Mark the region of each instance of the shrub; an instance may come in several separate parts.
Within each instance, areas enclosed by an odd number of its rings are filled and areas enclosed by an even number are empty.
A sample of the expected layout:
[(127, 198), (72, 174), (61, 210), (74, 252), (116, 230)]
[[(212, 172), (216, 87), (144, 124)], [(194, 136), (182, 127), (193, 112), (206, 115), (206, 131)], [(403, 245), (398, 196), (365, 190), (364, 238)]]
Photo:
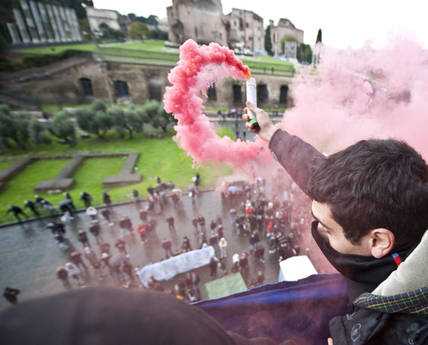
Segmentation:
[(144, 125), (143, 132), (144, 136), (148, 138), (159, 138), (163, 137), (163, 131), (159, 128), (155, 128), (150, 124), (149, 123)]

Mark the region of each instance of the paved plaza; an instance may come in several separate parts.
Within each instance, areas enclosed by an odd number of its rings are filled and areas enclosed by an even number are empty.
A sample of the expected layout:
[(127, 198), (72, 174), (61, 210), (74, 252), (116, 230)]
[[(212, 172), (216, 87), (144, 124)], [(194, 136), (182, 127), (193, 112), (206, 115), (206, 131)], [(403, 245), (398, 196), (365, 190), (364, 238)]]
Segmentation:
[[(61, 251), (50, 230), (45, 228), (49, 220), (36, 220), (0, 229), (0, 287), (2, 291), (7, 285), (22, 290), (18, 300), (25, 300), (31, 298), (63, 291), (64, 287), (56, 277), (56, 271), (59, 266), (63, 266), (68, 260), (67, 255)], [(214, 191), (208, 191), (200, 194), (197, 199), (196, 206), (192, 206), (191, 200), (186, 196), (182, 197), (183, 206), (179, 211), (169, 204), (163, 213), (154, 217), (157, 222), (156, 232), (150, 235), (148, 244), (143, 245), (137, 233), (134, 237), (128, 235), (126, 239), (127, 247), (132, 264), (136, 267), (142, 267), (148, 264), (163, 260), (166, 256), (159, 243), (165, 238), (171, 239), (173, 243), (173, 251), (178, 252), (181, 247), (183, 236), (187, 235), (191, 240), (193, 250), (199, 246), (195, 238), (191, 220), (197, 215), (205, 216), (208, 232), (210, 223), (220, 215), (223, 219), (225, 237), (228, 241), (227, 254), (227, 265), (229, 273), (233, 254), (249, 250), (248, 237), (239, 237), (233, 232), (228, 209), (223, 209), (220, 194)], [(66, 236), (79, 251), (83, 251), (82, 245), (77, 241), (77, 234), (80, 229), (88, 230), (90, 219), (84, 212), (79, 212), (72, 223), (67, 226)], [(266, 261), (264, 267), (265, 283), (277, 282), (279, 264), (276, 258), (268, 256), (266, 240), (261, 240), (266, 249)], [(104, 241), (111, 243), (113, 253), (117, 253), (114, 242), (124, 234), (117, 224), (110, 226), (102, 219), (101, 224)], [(121, 216), (128, 216), (135, 226), (142, 223), (139, 217), (138, 209), (135, 204), (114, 206), (116, 220)], [(310, 249), (310, 256), (319, 272), (325, 270), (320, 267), (325, 267), (322, 257), (312, 241), (299, 244)], [(214, 280), (210, 276), (208, 266), (197, 270), (201, 279), (201, 287), (206, 281)], [(260, 269), (251, 256), (250, 263), (251, 278), (255, 279), (256, 271)], [(171, 232), (166, 221), (167, 216), (174, 216), (176, 232)], [(178, 276), (162, 285), (167, 289), (172, 288), (176, 282), (185, 275)], [(113, 280), (107, 280), (100, 283), (104, 285), (114, 285)], [(91, 244), (96, 248), (95, 240), (88, 231)], [(1, 298), (0, 308), (4, 308), (8, 302)], [(95, 278), (91, 285), (100, 284)], [(202, 288), (202, 298), (206, 298), (204, 290)]]

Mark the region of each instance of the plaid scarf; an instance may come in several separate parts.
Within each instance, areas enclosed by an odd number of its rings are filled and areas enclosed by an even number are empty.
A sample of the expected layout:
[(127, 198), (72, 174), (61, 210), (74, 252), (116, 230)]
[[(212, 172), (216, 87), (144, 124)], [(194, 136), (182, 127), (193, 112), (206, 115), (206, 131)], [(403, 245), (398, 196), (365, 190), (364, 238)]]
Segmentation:
[(402, 313), (409, 314), (428, 315), (428, 287), (420, 288), (416, 290), (407, 292), (401, 294), (390, 296), (381, 296), (365, 293), (360, 296), (354, 301), (354, 305), (358, 307), (389, 313)]

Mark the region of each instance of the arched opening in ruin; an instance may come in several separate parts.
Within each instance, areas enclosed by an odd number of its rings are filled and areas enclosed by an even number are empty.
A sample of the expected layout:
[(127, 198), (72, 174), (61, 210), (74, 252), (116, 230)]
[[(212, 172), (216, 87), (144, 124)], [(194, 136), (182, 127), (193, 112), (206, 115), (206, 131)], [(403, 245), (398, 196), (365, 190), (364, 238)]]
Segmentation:
[(79, 81), (81, 89), (82, 95), (85, 97), (89, 97), (93, 96), (93, 93), (92, 82), (90, 79), (86, 78), (80, 78)]
[(162, 99), (162, 85), (160, 81), (158, 80), (151, 80), (148, 84), (148, 96), (150, 100), (154, 100), (161, 101)]
[(233, 98), (233, 103), (236, 104), (241, 104), (242, 102), (242, 89), (240, 84), (233, 84), (232, 88)]
[(128, 97), (129, 95), (129, 90), (127, 82), (120, 80), (115, 80), (114, 83), (115, 96), (118, 98), (123, 97)]
[(268, 89), (266, 84), (258, 84), (257, 87), (257, 103), (260, 105), (268, 102), (269, 98), (269, 96)]
[(217, 101), (217, 96), (216, 89), (215, 85), (211, 85), (208, 89), (207, 91), (208, 101)]
[(285, 105), (287, 104), (288, 97), (288, 93), (289, 89), (288, 85), (281, 85), (280, 89), (280, 93), (279, 102), (280, 104)]

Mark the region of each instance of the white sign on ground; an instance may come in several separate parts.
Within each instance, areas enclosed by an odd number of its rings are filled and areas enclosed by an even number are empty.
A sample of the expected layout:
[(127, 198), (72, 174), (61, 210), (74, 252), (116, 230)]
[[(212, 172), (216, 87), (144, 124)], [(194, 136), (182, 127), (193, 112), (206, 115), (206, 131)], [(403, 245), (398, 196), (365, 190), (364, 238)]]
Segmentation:
[(278, 280), (279, 282), (284, 281), (296, 281), (318, 273), (310, 260), (308, 256), (302, 255), (304, 256), (294, 256), (286, 259), (280, 262), (280, 270)]

